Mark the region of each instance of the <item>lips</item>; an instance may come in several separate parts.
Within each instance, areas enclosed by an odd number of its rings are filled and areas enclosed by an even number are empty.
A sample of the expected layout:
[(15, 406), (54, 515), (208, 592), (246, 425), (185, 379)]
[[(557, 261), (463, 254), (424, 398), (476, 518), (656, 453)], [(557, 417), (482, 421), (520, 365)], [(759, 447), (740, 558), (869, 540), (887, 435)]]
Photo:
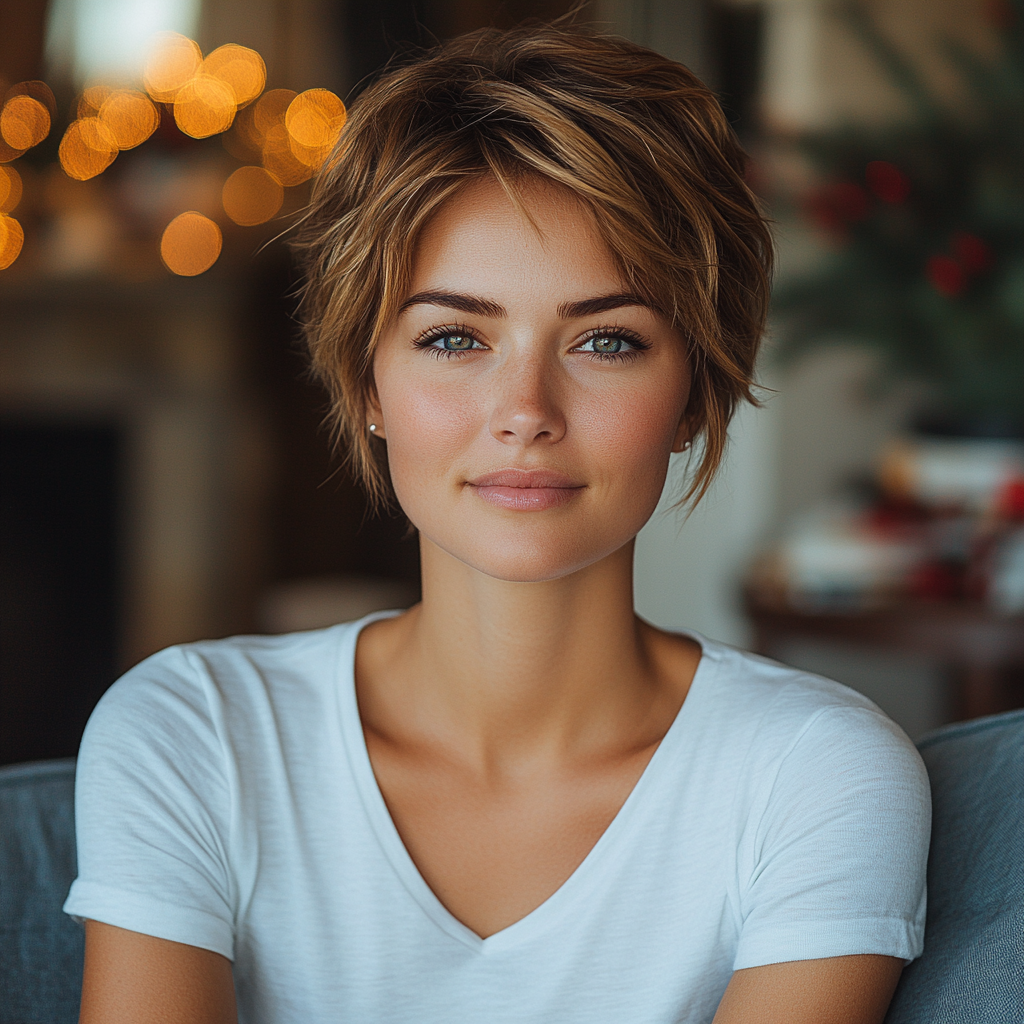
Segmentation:
[(585, 486), (560, 473), (549, 470), (506, 469), (483, 475), (467, 482), (469, 487), (481, 498), (496, 507), (517, 511), (540, 511), (569, 503), (583, 491)]

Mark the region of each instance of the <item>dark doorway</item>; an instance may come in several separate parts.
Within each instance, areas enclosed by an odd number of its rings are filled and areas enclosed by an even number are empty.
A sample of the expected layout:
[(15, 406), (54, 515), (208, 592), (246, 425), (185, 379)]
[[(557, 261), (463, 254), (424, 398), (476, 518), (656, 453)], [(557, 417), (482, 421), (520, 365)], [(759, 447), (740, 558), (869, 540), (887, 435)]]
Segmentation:
[(0, 421), (0, 712), (0, 763), (76, 755), (83, 727), (93, 706), (117, 674), (119, 579), (118, 523), (122, 453), (121, 431), (116, 425)]

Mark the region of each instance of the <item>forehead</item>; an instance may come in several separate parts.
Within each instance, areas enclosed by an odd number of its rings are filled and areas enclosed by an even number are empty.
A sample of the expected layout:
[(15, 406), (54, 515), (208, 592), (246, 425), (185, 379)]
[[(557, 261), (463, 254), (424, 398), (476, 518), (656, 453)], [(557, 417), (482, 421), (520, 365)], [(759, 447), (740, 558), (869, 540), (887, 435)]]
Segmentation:
[(527, 178), (518, 184), (514, 200), (496, 179), (490, 176), (472, 181), (446, 202), (423, 228), (414, 251), (412, 292), (435, 287), (481, 288), (490, 293), (499, 287), (504, 295), (524, 288), (533, 291), (542, 283), (549, 290), (593, 293), (593, 289), (622, 288), (622, 276), (613, 256), (598, 229), (592, 211), (567, 189), (539, 178)]

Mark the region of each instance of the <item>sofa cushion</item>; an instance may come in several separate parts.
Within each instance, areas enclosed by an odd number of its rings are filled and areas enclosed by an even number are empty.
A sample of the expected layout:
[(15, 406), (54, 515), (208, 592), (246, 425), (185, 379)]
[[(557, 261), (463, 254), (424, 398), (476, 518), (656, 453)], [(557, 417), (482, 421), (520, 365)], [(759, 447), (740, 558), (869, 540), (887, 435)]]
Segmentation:
[(78, 1019), (84, 947), (84, 930), (60, 910), (76, 872), (74, 824), (74, 759), (16, 765), (0, 768), (0, 993), (0, 1024), (74, 1024)]
[(948, 726), (927, 736), (918, 745), (930, 775), (933, 804), (932, 842), (928, 868), (928, 909), (924, 954), (905, 970), (885, 1024), (1017, 1024), (1024, 1021), (1024, 710)]

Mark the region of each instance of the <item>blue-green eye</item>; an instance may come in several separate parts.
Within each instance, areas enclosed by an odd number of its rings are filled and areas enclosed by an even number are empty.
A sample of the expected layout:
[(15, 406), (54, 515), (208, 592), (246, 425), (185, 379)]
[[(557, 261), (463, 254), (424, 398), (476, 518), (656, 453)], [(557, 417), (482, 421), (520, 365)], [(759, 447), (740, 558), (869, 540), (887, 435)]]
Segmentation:
[(452, 357), (474, 350), (481, 350), (486, 347), (470, 334), (462, 330), (456, 329), (439, 329), (424, 336), (414, 343), (417, 348), (429, 350), (431, 354), (439, 358)]
[(452, 334), (432, 339), (434, 347), (442, 348), (448, 351), (466, 351), (478, 344), (472, 336), (457, 334)]
[(601, 354), (614, 354), (620, 352), (626, 342), (622, 338), (611, 336), (598, 335), (589, 339), (582, 347), (582, 351), (591, 351)]
[(623, 329), (597, 329), (574, 351), (592, 354), (602, 358), (616, 358), (636, 357), (641, 351), (649, 348), (649, 344)]

